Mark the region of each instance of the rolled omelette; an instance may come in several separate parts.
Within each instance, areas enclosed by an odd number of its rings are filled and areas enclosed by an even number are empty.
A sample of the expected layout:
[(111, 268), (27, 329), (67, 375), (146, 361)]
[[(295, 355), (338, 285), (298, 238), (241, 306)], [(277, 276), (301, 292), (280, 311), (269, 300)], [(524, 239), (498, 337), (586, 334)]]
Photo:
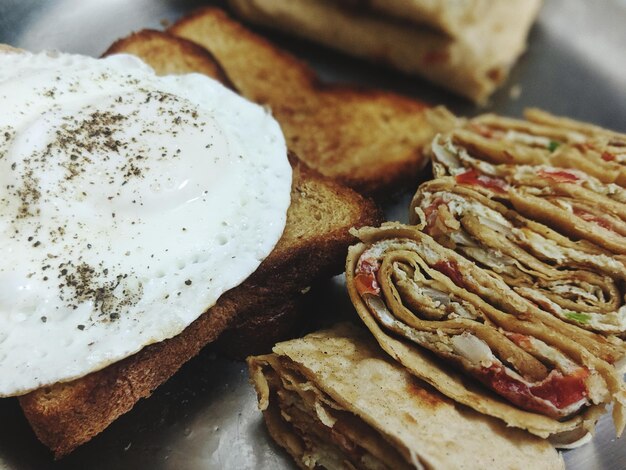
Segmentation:
[(341, 324), (330, 329), (276, 345), (272, 354), (247, 359), (251, 375), (269, 432), (276, 442), (287, 450), (302, 469), (364, 469), (368, 470), (441, 469), (461, 468), (478, 470), (490, 467), (501, 469), (518, 469), (529, 468), (547, 470), (564, 469), (562, 458), (549, 443), (521, 430), (507, 428), (504, 423), (461, 406), (415, 378), (399, 364), (386, 356), (367, 332), (350, 324)]
[[(433, 163), (433, 169), (436, 177), (453, 176), (458, 184), (471, 187), (482, 193), (505, 202), (527, 217), (543, 223), (572, 238), (587, 240), (615, 254), (626, 255), (626, 189), (614, 184), (606, 184), (580, 170), (560, 168), (537, 164), (529, 153), (521, 160), (522, 153), (512, 146), (503, 146), (497, 151), (484, 147), (482, 141), (470, 142), (456, 130), (448, 134), (436, 136), (429, 150)], [(517, 164), (516, 160), (524, 161), (529, 164)]]
[[(383, 349), (419, 378), (424, 380), (449, 397), (482, 413), (501, 419), (511, 426), (522, 428), (560, 445), (574, 441), (592, 429), (608, 403), (614, 403), (613, 416), (618, 436), (624, 428), (623, 406), (625, 398), (622, 379), (613, 366), (598, 357), (604, 355), (610, 360), (616, 349), (604, 338), (562, 321), (520, 297), (501, 280), (453, 251), (440, 245), (416, 227), (389, 222), (380, 228), (366, 228), (353, 232), (362, 242), (349, 249), (346, 267), (346, 280), (350, 297), (359, 315)], [(574, 331), (577, 340), (570, 339)]]
[(423, 183), (414, 196), (411, 206), (411, 223), (420, 225), (422, 230), (441, 244), (456, 251), (500, 278), (516, 292), (562, 320), (601, 334), (624, 337), (626, 333), (626, 303), (622, 290), (626, 275), (626, 265), (602, 249), (584, 241), (574, 242), (545, 226), (524, 217), (469, 187), (457, 185), (454, 178), (446, 177)]

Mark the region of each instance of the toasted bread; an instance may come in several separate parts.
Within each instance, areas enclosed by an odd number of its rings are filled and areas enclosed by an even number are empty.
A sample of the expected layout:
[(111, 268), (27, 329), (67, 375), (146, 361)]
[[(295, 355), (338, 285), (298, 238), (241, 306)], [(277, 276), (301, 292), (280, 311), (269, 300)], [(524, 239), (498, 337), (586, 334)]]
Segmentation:
[(113, 43), (103, 55), (106, 56), (119, 53), (131, 54), (141, 58), (145, 62), (150, 64), (160, 75), (194, 73), (201, 73), (217, 80), (234, 90), (234, 86), (219, 63), (208, 50), (189, 41), (178, 39), (160, 31), (146, 29), (132, 34)]
[(180, 20), (169, 29), (170, 33), (193, 41), (208, 49), (216, 58), (242, 95), (253, 101), (270, 106), (275, 117), (280, 123), (290, 148), (310, 167), (360, 191), (379, 194), (406, 183), (413, 183), (426, 162), (421, 151), (439, 129), (428, 117), (428, 107), (422, 103), (391, 93), (376, 90), (322, 83), (311, 69), (305, 64), (230, 18), (223, 10), (209, 7), (198, 11)]
[(276, 343), (276, 338), (289, 339), (300, 336), (306, 325), (310, 322), (309, 312), (310, 295), (301, 294), (286, 298), (280, 297), (256, 309), (252, 309), (237, 316), (230, 327), (226, 330), (213, 342), (209, 346), (210, 350), (224, 357), (236, 360), (244, 360), (251, 355), (268, 353)]
[[(179, 335), (165, 341), (148, 346), (136, 354), (106, 368), (77, 380), (40, 389), (20, 398), (20, 403), (38, 438), (52, 450), (57, 458), (65, 455), (103, 430), (119, 416), (129, 411), (139, 399), (149, 396), (153, 390), (169, 378), (186, 362), (237, 320), (263, 315), (272, 318), (282, 309), (281, 299), (288, 303), (317, 278), (341, 272), (346, 249), (353, 240), (348, 233), (349, 227), (376, 224), (380, 221), (380, 213), (373, 203), (354, 192), (320, 175), (295, 158), (290, 157), (294, 171), (290, 207), (288, 211), (286, 228), (276, 247), (255, 273), (242, 284), (223, 295), (215, 306), (205, 313)], [(219, 69), (207, 65), (210, 58), (202, 49), (163, 33), (139, 33), (138, 38), (149, 38), (149, 43), (137, 48), (134, 41), (119, 42), (111, 49), (117, 52), (133, 50), (138, 53), (159, 72), (192, 72), (196, 64), (204, 71)], [(180, 65), (180, 69), (172, 67), (172, 59)]]

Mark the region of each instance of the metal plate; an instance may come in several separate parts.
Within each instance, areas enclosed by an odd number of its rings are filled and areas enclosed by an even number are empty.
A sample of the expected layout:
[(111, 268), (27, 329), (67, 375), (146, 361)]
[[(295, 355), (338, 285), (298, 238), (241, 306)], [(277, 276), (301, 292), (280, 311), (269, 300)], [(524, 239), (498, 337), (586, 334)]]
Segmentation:
[[(27, 424), (16, 401), (12, 399), (0, 400), (0, 468), (15, 469), (218, 469), (286, 469), (295, 467), (288, 457), (271, 442), (262, 424), (244, 364), (216, 358), (208, 351), (186, 364), (176, 376), (92, 441), (62, 461), (53, 462), (49, 453), (36, 439)], [(488, 110), (510, 115), (519, 115), (525, 106), (540, 106), (548, 110), (626, 132), (626, 0), (591, 2), (584, 0), (551, 0), (546, 3), (530, 36), (528, 52), (516, 66), (507, 85), (495, 95), (487, 109), (479, 109), (424, 82), (355, 60), (315, 46), (276, 35), (271, 38), (313, 65), (326, 80), (356, 82), (397, 91), (432, 103), (445, 104), (461, 115), (471, 115)], [(0, 42), (32, 50), (55, 48), (69, 52), (99, 55), (116, 39), (144, 27), (159, 28), (205, 2), (190, 0), (107, 0), (3, 0), (0, 4)], [(612, 423), (607, 415), (599, 424), (596, 437), (591, 444), (564, 454), (569, 469), (622, 469), (626, 467), (626, 445), (615, 439)], [(318, 287), (313, 294), (320, 311), (326, 313), (323, 323), (337, 319), (329, 314), (337, 311), (339, 316), (351, 315), (351, 308), (340, 277)], [(388, 219), (405, 221), (409, 194), (399, 196), (386, 207)], [(519, 100), (510, 98), (513, 86), (521, 89)]]

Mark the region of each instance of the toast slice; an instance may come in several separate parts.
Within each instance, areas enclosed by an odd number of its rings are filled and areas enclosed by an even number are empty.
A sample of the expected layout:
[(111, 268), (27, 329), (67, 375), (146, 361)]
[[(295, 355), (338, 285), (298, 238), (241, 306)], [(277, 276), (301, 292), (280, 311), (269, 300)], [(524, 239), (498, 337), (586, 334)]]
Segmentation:
[(181, 40), (160, 31), (145, 29), (118, 40), (110, 46), (103, 56), (121, 53), (135, 55), (153, 67), (157, 73), (161, 75), (195, 73), (200, 73), (211, 77), (219, 81), (226, 86), (234, 90), (236, 89), (220, 64), (208, 50), (190, 41)]
[[(274, 250), (245, 282), (223, 295), (215, 306), (201, 316), (179, 335), (165, 341), (148, 346), (136, 354), (101, 370), (74, 381), (42, 388), (20, 398), (20, 403), (38, 438), (53, 451), (58, 459), (97, 435), (119, 416), (129, 411), (139, 399), (147, 397), (207, 344), (213, 341), (230, 326), (243, 319), (264, 316), (274, 318), (285, 303), (296, 297), (316, 279), (341, 272), (347, 248), (353, 241), (348, 228), (379, 223), (381, 214), (374, 203), (351, 190), (320, 175), (292, 156), (290, 160), (294, 169), (291, 199), (285, 231)], [(144, 43), (140, 46), (131, 40), (114, 44), (114, 52), (135, 51), (158, 72), (220, 71), (218, 67), (208, 66), (211, 56), (196, 46), (163, 33), (149, 32), (136, 35)], [(171, 60), (176, 60), (179, 65), (173, 68)]]
[(274, 116), (281, 125), (289, 147), (310, 167), (360, 191), (380, 194), (405, 183), (412, 184), (425, 164), (422, 149), (441, 128), (441, 120), (430, 118), (429, 108), (424, 104), (396, 94), (376, 90), (322, 83), (307, 65), (230, 18), (225, 12), (217, 8), (208, 7), (191, 14), (173, 25), (168, 32), (201, 44), (214, 55), (241, 94), (252, 101), (270, 106)]
[(223, 332), (217, 339), (208, 346), (210, 350), (221, 356), (236, 360), (244, 360), (251, 355), (268, 353), (276, 343), (276, 338), (289, 339), (300, 336), (312, 319), (308, 315), (313, 313), (309, 308), (311, 295), (300, 293), (286, 298), (280, 297), (263, 305), (237, 316), (230, 327)]

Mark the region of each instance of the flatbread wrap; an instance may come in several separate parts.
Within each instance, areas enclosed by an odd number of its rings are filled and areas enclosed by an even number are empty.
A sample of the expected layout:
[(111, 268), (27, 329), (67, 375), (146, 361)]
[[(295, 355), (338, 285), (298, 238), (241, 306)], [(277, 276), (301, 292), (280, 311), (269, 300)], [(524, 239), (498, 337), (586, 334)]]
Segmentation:
[[(373, 62), (386, 64), (411, 75), (417, 75), (479, 103), (485, 103), (491, 94), (506, 81), (510, 70), (526, 47), (526, 38), (541, 5), (540, 0), (499, 0), (486, 3), (475, 0), (468, 2), (404, 0), (365, 2), (358, 0), (229, 0), (229, 4), (238, 15), (251, 22), (284, 31)], [(421, 14), (427, 26), (415, 23)], [(352, 8), (347, 8), (345, 4), (352, 4)]]
[(507, 203), (524, 216), (543, 223), (563, 234), (573, 238), (587, 240), (617, 255), (626, 255), (626, 189), (614, 184), (606, 184), (580, 170), (554, 167), (542, 164), (538, 158), (535, 149), (521, 149), (512, 145), (492, 142), (472, 134), (468, 136), (463, 130), (454, 130), (448, 134), (436, 136), (428, 150), (432, 159), (434, 172), (436, 177), (453, 176), (457, 184), (471, 187), (484, 194)]
[(556, 167), (580, 169), (606, 184), (615, 183), (623, 187), (626, 186), (626, 134), (614, 131), (568, 118), (556, 116), (536, 108), (525, 109), (525, 120), (502, 117), (492, 114), (482, 115), (468, 121), (463, 130), (465, 134), (477, 136), (495, 146), (499, 145), (514, 146), (516, 150), (510, 153), (517, 163), (525, 163), (518, 159), (530, 153), (536, 161)]
[(251, 376), (268, 429), (273, 438), (292, 455), (300, 468), (365, 469), (482, 469), (492, 466), (503, 469), (564, 469), (563, 460), (550, 444), (521, 430), (507, 428), (504, 423), (461, 406), (414, 377), (381, 350), (367, 331), (349, 324), (341, 324), (330, 329), (276, 345), (272, 354), (248, 359)]
[[(480, 22), (485, 16), (497, 15), (497, 7), (494, 12), (494, 4), (500, 3), (507, 6), (507, 0), (468, 0), (461, 2), (453, 0), (333, 0), (339, 4), (354, 9), (361, 13), (376, 14), (412, 23), (419, 26), (428, 26), (433, 29), (443, 32), (452, 37), (463, 34), (467, 27)], [(514, 9), (518, 7), (517, 2), (508, 2), (508, 7)]]
[(445, 246), (455, 250), (501, 279), (517, 293), (564, 321), (601, 334), (624, 337), (626, 333), (626, 304), (622, 291), (626, 275), (626, 265), (608, 252), (585, 241), (574, 242), (543, 225), (528, 219), (498, 202), (467, 186), (457, 185), (454, 178), (445, 177), (424, 183), (415, 194), (411, 207), (411, 222), (422, 226), (423, 231)]
[(501, 280), (453, 251), (440, 245), (416, 227), (390, 223), (378, 228), (366, 228), (353, 232), (362, 242), (350, 248), (346, 266), (346, 282), (351, 299), (359, 315), (383, 349), (418, 377), (428, 382), (445, 395), (478, 411), (501, 419), (511, 426), (522, 428), (560, 444), (571, 442), (592, 429), (598, 417), (609, 403), (614, 403), (613, 415), (618, 435), (624, 429), (622, 378), (606, 360), (614, 360), (623, 352), (604, 338), (562, 321), (519, 296)]

